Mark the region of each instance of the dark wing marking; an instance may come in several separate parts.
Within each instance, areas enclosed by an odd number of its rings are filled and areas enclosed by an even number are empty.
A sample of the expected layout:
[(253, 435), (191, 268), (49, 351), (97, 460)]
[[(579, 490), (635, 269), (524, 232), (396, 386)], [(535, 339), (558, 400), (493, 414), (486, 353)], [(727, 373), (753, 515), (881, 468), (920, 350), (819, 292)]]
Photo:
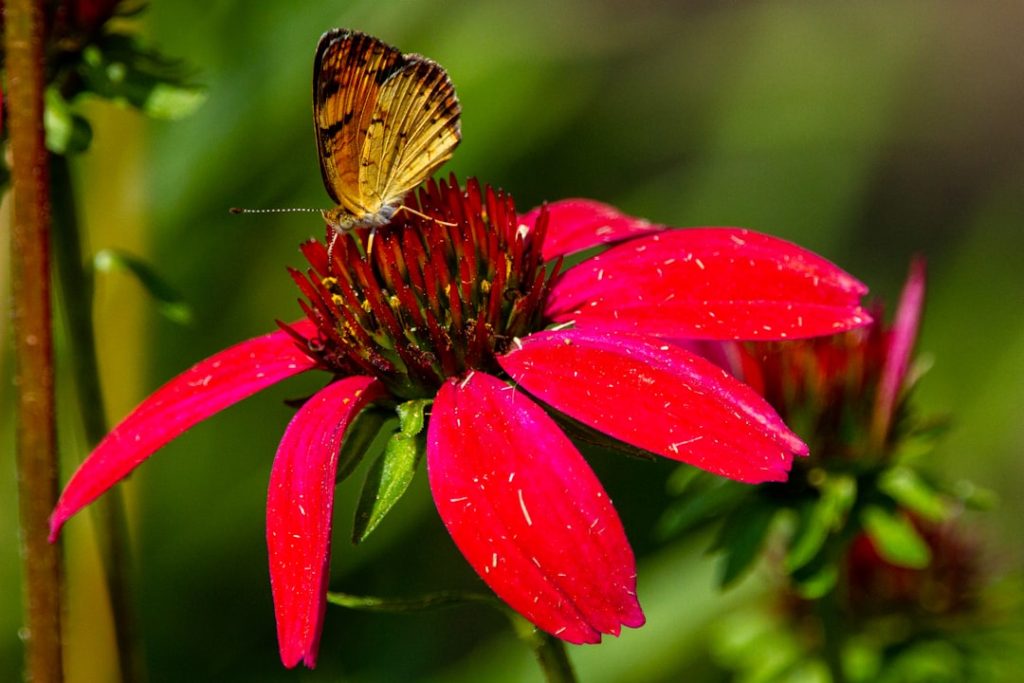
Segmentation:
[(335, 29), (324, 34), (318, 44), (314, 61), (313, 90), (314, 123), (322, 176), (326, 190), (333, 200), (355, 216), (377, 211), (373, 199), (361, 194), (359, 179), (361, 154), (381, 85), (405, 63), (401, 53), (376, 38), (354, 31)]
[(372, 162), (364, 165), (360, 172), (360, 184), (363, 193), (383, 203), (397, 200), (422, 182), (450, 157), (461, 139), (460, 108), (452, 82), (443, 68), (433, 61), (417, 55), (405, 55), (406, 63), (387, 78), (378, 94), (362, 152), (363, 159)]

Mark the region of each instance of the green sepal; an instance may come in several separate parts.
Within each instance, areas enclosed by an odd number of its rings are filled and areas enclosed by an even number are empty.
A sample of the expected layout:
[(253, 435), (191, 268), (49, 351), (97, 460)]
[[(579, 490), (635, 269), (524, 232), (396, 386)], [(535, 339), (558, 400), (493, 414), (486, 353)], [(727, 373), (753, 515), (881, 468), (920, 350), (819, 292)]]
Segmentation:
[(399, 405), (396, 410), (400, 428), (389, 437), (382, 453), (376, 458), (368, 471), (357, 507), (353, 531), (353, 542), (357, 544), (366, 539), (405, 493), (412, 481), (417, 467), (425, 452), (426, 441), (422, 431), (424, 424), (424, 411), (430, 400), (413, 400)]
[(549, 407), (545, 407), (547, 414), (552, 418), (575, 445), (586, 455), (605, 453), (632, 458), (645, 461), (656, 461), (660, 459), (659, 455), (624, 442), (607, 435), (599, 431)]
[(759, 555), (774, 520), (777, 508), (769, 502), (756, 497), (752, 497), (732, 510), (726, 518), (712, 547), (713, 550), (721, 550), (723, 554), (719, 578), (719, 587), (724, 589), (731, 585), (752, 567)]
[(866, 532), (873, 542), (882, 558), (893, 565), (914, 569), (921, 569), (927, 567), (931, 560), (931, 552), (927, 544), (919, 534), (909, 519), (898, 511), (885, 509), (879, 506), (869, 506), (862, 512), (862, 520)]
[[(674, 470), (669, 476), (666, 481), (666, 491), (669, 495), (677, 497), (682, 496), (688, 492), (696, 488), (706, 488), (708, 476), (704, 471), (696, 467), (681, 465)], [(714, 480), (725, 481), (724, 479), (714, 476)]]
[(888, 470), (880, 476), (878, 487), (903, 508), (909, 510), (930, 521), (941, 521), (949, 518), (951, 510), (948, 500), (944, 494), (930, 485), (916, 472), (908, 467), (898, 466)]
[(966, 508), (977, 511), (988, 511), (998, 506), (1000, 501), (998, 494), (991, 489), (980, 487), (968, 480), (959, 480), (948, 487), (948, 492), (963, 504)]
[(94, 272), (106, 273), (121, 271), (132, 275), (157, 304), (158, 312), (168, 319), (179, 324), (190, 324), (192, 320), (192, 310), (183, 297), (146, 262), (138, 257), (118, 249), (102, 249), (93, 256), (92, 267)]
[(425, 421), (425, 411), (428, 406), (432, 404), (432, 399), (418, 399), (404, 402), (398, 405), (395, 412), (398, 416), (400, 423), (401, 432), (408, 436), (416, 436), (422, 431)]
[[(668, 505), (658, 521), (654, 531), (656, 538), (664, 540), (682, 535), (704, 524), (720, 518), (731, 510), (748, 495), (750, 488), (736, 482), (709, 475), (691, 466), (682, 466), (677, 471), (687, 473), (678, 476), (672, 475), (674, 492), (681, 497)], [(684, 478), (685, 486), (678, 486)]]
[(798, 522), (785, 561), (787, 571), (792, 572), (810, 562), (822, 549), (830, 535), (841, 530), (856, 499), (857, 493), (857, 483), (853, 476), (841, 474), (831, 474), (819, 487), (820, 494), (817, 500), (806, 503), (797, 510)]
[(893, 451), (890, 457), (895, 462), (905, 465), (914, 466), (926, 461), (931, 455), (942, 438), (948, 434), (952, 426), (952, 418), (948, 415), (936, 415), (923, 419), (919, 418), (912, 421), (897, 422), (898, 434), (893, 445)]

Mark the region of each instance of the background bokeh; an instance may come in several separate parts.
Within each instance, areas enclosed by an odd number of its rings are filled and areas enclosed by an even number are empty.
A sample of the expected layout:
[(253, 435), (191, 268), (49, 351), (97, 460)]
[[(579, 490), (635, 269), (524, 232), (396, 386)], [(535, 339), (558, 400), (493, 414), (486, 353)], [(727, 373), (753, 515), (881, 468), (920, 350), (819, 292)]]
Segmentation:
[[(146, 256), (193, 306), (194, 324), (182, 327), (160, 317), (132, 279), (118, 273), (100, 280), (95, 310), (109, 417), (116, 420), (162, 381), (220, 348), (300, 315), (285, 265), (300, 265), (299, 241), (322, 232), (320, 220), (306, 216), (229, 216), (227, 207), (326, 206), (309, 119), (312, 51), (321, 32), (336, 25), (357, 28), (443, 63), (456, 84), (463, 108), (464, 141), (448, 169), (508, 189), (524, 209), (546, 200), (585, 195), (670, 225), (740, 225), (792, 239), (843, 265), (885, 299), (895, 298), (912, 253), (927, 256), (931, 281), (920, 350), (935, 361), (916, 398), (921, 410), (952, 415), (953, 428), (935, 455), (935, 469), (948, 479), (970, 479), (1000, 495), (998, 510), (966, 519), (995, 573), (1020, 568), (1024, 546), (1024, 255), (1024, 3), (904, 0), (852, 3), (788, 0), (706, 1), (336, 2), (154, 1), (140, 20), (141, 31), (166, 52), (189, 60), (209, 97), (197, 114), (179, 123), (156, 123), (103, 103), (86, 107), (96, 130), (93, 148), (75, 163), (78, 198), (91, 248), (117, 246)], [(147, 656), (153, 680), (540, 681), (540, 672), (499, 616), (477, 606), (411, 616), (371, 615), (330, 608), (317, 671), (286, 672), (278, 663), (263, 536), (265, 487), (274, 449), (292, 411), (282, 403), (314, 387), (300, 378), (264, 392), (191, 431), (156, 455), (127, 484)], [(720, 680), (706, 653), (706, 624), (760, 586), (757, 575), (726, 595), (714, 589), (715, 563), (700, 540), (664, 546), (653, 539), (652, 524), (665, 499), (667, 464), (598, 457), (594, 464), (615, 501), (640, 558), (640, 596), (650, 623), (598, 647), (570, 648), (584, 681)], [(422, 475), (384, 527), (357, 549), (345, 542), (358, 485), (340, 487), (331, 587), (362, 594), (411, 595), (431, 589), (477, 585), (436, 518)], [(71, 681), (110, 681), (112, 663), (101, 655), (110, 636), (86, 514), (68, 525)], [(20, 608), (11, 410), (2, 408), (0, 424), (0, 680), (18, 677)], [(61, 417), (66, 473), (84, 456), (75, 407), (64, 385)], [(4, 342), (0, 406), (10, 406), (10, 357)], [(76, 352), (58, 341), (60, 358)]]

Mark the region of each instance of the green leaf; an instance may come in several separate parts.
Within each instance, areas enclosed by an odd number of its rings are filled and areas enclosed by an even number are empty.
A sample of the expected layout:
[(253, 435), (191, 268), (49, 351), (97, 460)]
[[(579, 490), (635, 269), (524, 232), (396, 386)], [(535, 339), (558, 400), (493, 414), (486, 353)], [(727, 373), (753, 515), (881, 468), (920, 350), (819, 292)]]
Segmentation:
[(185, 301), (172, 286), (168, 283), (147, 263), (141, 259), (124, 251), (113, 249), (102, 249), (94, 255), (92, 265), (95, 272), (108, 273), (118, 271), (126, 272), (134, 277), (148, 294), (157, 302), (158, 311), (165, 317), (174, 322), (181, 324), (188, 324), (192, 322), (192, 310)]
[(818, 599), (830, 592), (835, 586), (839, 577), (839, 566), (848, 544), (849, 523), (840, 533), (830, 534), (820, 549), (813, 555), (809, 561), (790, 571), (790, 578), (797, 592), (806, 599)]
[(99, 42), (89, 45), (83, 52), (83, 61), (79, 71), (86, 91), (107, 99), (137, 108), (154, 118), (179, 119), (192, 113), (205, 99), (205, 88), (190, 81), (190, 70), (180, 61), (170, 59), (151, 49), (140, 46), (132, 35), (106, 34)]
[[(939, 639), (921, 639), (916, 642), (912, 641), (905, 647), (894, 652), (887, 664), (885, 680), (903, 683), (959, 683), (966, 680), (1002, 680), (1004, 679), (971, 676), (965, 660), (968, 654), (955, 643)], [(1017, 676), (1013, 676), (1005, 680), (1014, 680)]]
[(388, 439), (398, 428), (398, 419), (388, 410), (371, 406), (360, 413), (356, 420), (346, 432), (340, 454), (336, 477), (339, 482), (348, 478), (365, 457), (377, 457), (383, 451)]
[(777, 679), (781, 682), (790, 683), (832, 683), (833, 680), (825, 663), (819, 659), (809, 658), (804, 658), (797, 662), (787, 671)]
[(888, 470), (881, 475), (878, 487), (902, 507), (916, 513), (926, 519), (933, 521), (940, 521), (948, 518), (951, 512), (948, 502), (944, 495), (925, 481), (913, 470), (907, 467), (898, 466)]
[[(401, 430), (392, 434), (387, 441), (384, 451), (373, 463), (368, 471), (357, 508), (353, 532), (353, 542), (358, 544), (367, 538), (407, 490), (412, 481), (417, 466), (425, 450), (425, 439), (422, 434), (411, 435)], [(417, 412), (420, 416), (419, 428), (422, 429), (422, 412), (425, 401), (411, 401), (398, 408), (400, 423), (404, 411), (406, 424), (411, 428), (415, 427)], [(409, 406), (405, 412), (403, 406)]]
[(790, 630), (781, 623), (778, 616), (761, 610), (740, 607), (729, 611), (711, 624), (709, 634), (713, 657), (719, 664), (741, 674), (728, 679), (752, 683), (764, 683), (787, 680), (785, 673), (807, 656), (806, 649)]
[(731, 585), (753, 565), (759, 554), (775, 517), (776, 508), (765, 501), (754, 498), (734, 509), (726, 519), (712, 547), (723, 550), (723, 555), (719, 585), (724, 589)]
[(51, 87), (46, 90), (44, 98), (45, 107), (44, 114), (45, 143), (48, 150), (55, 154), (64, 155), (82, 152), (89, 148), (92, 138), (92, 130), (88, 122), (82, 117), (74, 113), (69, 104), (55, 87)]
[(927, 567), (931, 560), (931, 553), (928, 546), (905, 515), (897, 511), (890, 511), (878, 506), (870, 506), (863, 511), (862, 518), (865, 530), (877, 548), (881, 557), (892, 564), (906, 568), (921, 569)]
[(804, 599), (813, 600), (821, 598), (830, 592), (836, 584), (838, 579), (838, 569), (834, 562), (824, 562), (814, 567), (814, 571), (809, 572), (805, 571), (806, 566), (792, 576), (796, 590)]
[(813, 559), (823, 547), (830, 534), (837, 532), (843, 528), (849, 511), (856, 500), (857, 488), (856, 480), (850, 475), (834, 474), (827, 477), (820, 487), (820, 497), (812, 503), (801, 506), (799, 510), (799, 522), (786, 558), (786, 570), (791, 572), (805, 565)]
[(882, 660), (882, 655), (876, 643), (870, 634), (851, 635), (846, 642), (842, 652), (843, 669), (848, 672), (850, 681), (878, 681)]
[(152, 88), (141, 107), (145, 113), (154, 118), (168, 120), (175, 120), (185, 118), (199, 108), (206, 98), (206, 89), (196, 86), (184, 86), (167, 83), (156, 83)]

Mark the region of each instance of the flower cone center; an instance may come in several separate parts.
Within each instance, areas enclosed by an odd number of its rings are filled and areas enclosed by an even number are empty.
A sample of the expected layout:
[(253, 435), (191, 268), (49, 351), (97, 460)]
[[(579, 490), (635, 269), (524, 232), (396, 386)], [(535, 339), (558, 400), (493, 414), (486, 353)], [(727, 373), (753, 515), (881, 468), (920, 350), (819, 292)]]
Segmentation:
[(462, 375), (470, 369), (497, 371), (495, 355), (506, 351), (516, 338), (542, 327), (544, 304), (556, 272), (545, 269), (540, 251), (546, 229), (546, 214), (533, 226), (520, 226), (512, 198), (470, 180), (463, 190), (451, 178), (450, 182), (430, 182), (415, 196), (410, 195), (389, 224), (375, 230), (337, 233), (329, 229), (325, 242), (311, 240), (301, 247), (311, 266), (307, 272), (291, 271), (304, 296), (303, 309), (319, 330), (319, 337), (311, 342), (311, 350), (327, 368), (339, 374), (368, 374), (382, 380), (397, 398), (430, 398), (446, 378)]

